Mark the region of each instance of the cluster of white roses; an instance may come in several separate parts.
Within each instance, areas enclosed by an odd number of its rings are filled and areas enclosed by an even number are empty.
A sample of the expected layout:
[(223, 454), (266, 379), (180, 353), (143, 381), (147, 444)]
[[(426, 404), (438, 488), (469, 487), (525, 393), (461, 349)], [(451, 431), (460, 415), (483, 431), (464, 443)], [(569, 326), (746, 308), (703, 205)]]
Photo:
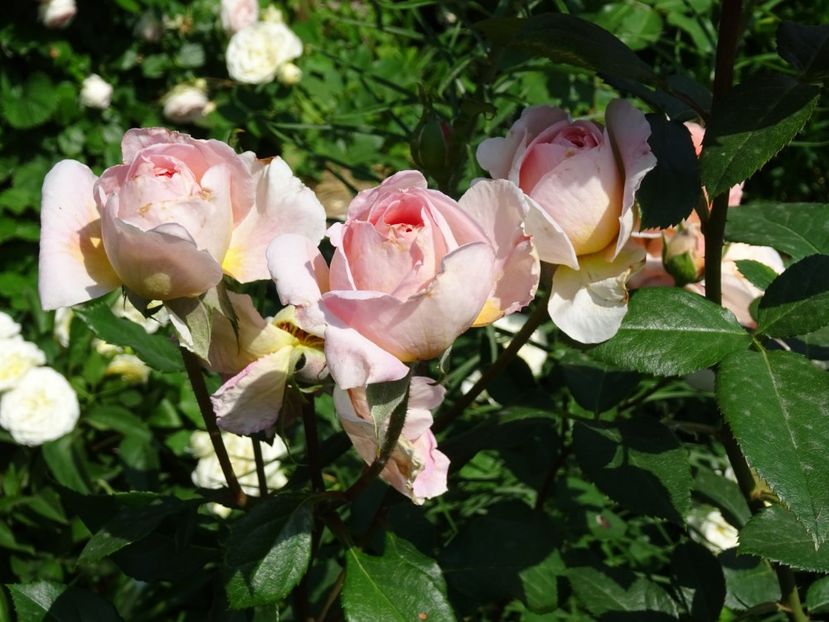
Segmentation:
[(36, 446), (58, 438), (74, 429), (79, 415), (79, 406), (76, 394), (64, 376), (49, 367), (45, 367), (46, 357), (36, 345), (23, 339), (20, 334), (20, 326), (7, 314), (0, 312), (0, 425), (10, 433), (14, 441), (22, 445)]
[(226, 53), (227, 70), (231, 78), (239, 82), (251, 84), (264, 84), (276, 79), (287, 85), (295, 84), (301, 77), (301, 70), (292, 61), (301, 56), (303, 49), (302, 42), (284, 22), (280, 11), (271, 5), (260, 14), (257, 0), (222, 0), (221, 18), (223, 26), (227, 32), (232, 34)]

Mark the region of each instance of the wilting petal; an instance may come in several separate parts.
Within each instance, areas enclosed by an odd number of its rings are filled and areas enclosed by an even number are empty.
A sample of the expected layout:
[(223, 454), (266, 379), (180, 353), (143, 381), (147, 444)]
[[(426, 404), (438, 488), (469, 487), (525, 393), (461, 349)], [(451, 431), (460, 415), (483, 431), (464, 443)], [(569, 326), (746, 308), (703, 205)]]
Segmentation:
[(267, 248), (266, 256), (269, 271), (275, 283), (280, 300), (284, 304), (294, 305), (297, 309), (297, 319), (301, 328), (307, 332), (322, 337), (326, 323), (323, 315), (319, 308), (319, 303), (323, 292), (328, 291), (329, 271), (325, 261), (314, 243), (305, 236), (294, 234), (287, 234), (276, 237)]
[[(129, 289), (147, 300), (166, 300), (198, 296), (217, 284), (222, 278), (221, 268), (207, 250), (197, 250), (195, 243), (185, 229), (172, 223), (147, 231), (143, 231), (114, 217), (115, 207), (109, 204), (103, 213), (102, 224), (104, 244), (115, 271)], [(110, 203), (118, 200), (116, 195), (110, 198)]]
[(507, 314), (517, 311), (527, 305), (533, 298), (537, 289), (540, 271), (539, 260), (529, 236), (524, 233), (523, 222), (529, 208), (526, 197), (518, 187), (506, 180), (481, 180), (473, 185), (459, 200), (461, 207), (474, 218), (492, 244), (495, 254), (495, 264), (496, 274), (493, 287), (485, 308), (494, 311), (484, 316), (479, 315), (474, 324), (480, 326), (488, 324)]
[(353, 328), (383, 349), (403, 361), (426, 360), (440, 355), (463, 332), (471, 326), (484, 304), (490, 292), (493, 274), (493, 253), (488, 244), (474, 243), (457, 249), (444, 258), (441, 271), (425, 291), (403, 302), (395, 297), (374, 292), (354, 291), (332, 291), (323, 296), (322, 305), (330, 324), (337, 319), (345, 326)]
[(582, 343), (598, 343), (615, 335), (627, 311), (628, 294), (625, 284), (631, 273), (644, 259), (644, 250), (636, 247), (627, 247), (613, 262), (607, 262), (601, 253), (580, 257), (580, 270), (574, 270), (560, 265), (554, 273), (548, 311), (554, 323), (571, 338)]
[(347, 389), (376, 383), (402, 379), (408, 372), (408, 367), (394, 356), (381, 348), (355, 330), (339, 322), (335, 318), (335, 322), (328, 325), (325, 331), (325, 355), (330, 374), (340, 388)]
[(575, 250), (567, 235), (559, 224), (543, 209), (533, 199), (528, 198), (528, 210), (526, 218), (526, 229), (532, 236), (533, 243), (540, 260), (555, 265), (563, 265), (577, 270), (579, 264)]
[(618, 257), (634, 229), (635, 217), (633, 207), (636, 192), (646, 174), (656, 166), (656, 158), (647, 142), (651, 132), (648, 122), (643, 113), (624, 100), (614, 100), (608, 105), (605, 116), (607, 132), (621, 161), (625, 179), (622, 209), (619, 219), (620, 229), (614, 255)]
[(93, 194), (96, 177), (88, 167), (76, 161), (64, 160), (55, 165), (46, 176), (42, 190), (40, 251), (39, 262), (39, 293), (42, 306), (48, 310), (69, 306), (98, 297), (118, 287), (121, 283), (108, 260), (101, 238), (101, 224)]
[(433, 498), (447, 492), (447, 479), (450, 462), (447, 456), (438, 450), (436, 440), (432, 432), (428, 431), (414, 443), (414, 450), (423, 466), (412, 484), (412, 500), (416, 503), (422, 503), (424, 499)]
[(289, 346), (253, 362), (219, 388), (211, 399), (217, 418), (218, 425), (223, 429), (241, 435), (250, 434), (271, 428), (275, 423), (281, 409), (287, 380), (298, 355)]
[(315, 194), (298, 179), (283, 160), (277, 157), (270, 162), (261, 174), (255, 209), (250, 210), (242, 222), (234, 229), (230, 246), (223, 262), (224, 271), (242, 283), (269, 278), (266, 251), (271, 241), (279, 234), (297, 234), (305, 237), (315, 244), (319, 243), (325, 233), (325, 211)]

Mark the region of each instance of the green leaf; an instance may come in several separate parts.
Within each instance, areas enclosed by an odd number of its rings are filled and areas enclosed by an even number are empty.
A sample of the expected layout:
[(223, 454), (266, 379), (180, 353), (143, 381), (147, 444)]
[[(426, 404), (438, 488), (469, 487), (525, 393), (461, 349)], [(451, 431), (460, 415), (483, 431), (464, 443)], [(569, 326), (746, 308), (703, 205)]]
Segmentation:
[(87, 622), (93, 620), (97, 622), (114, 622), (122, 620), (114, 606), (94, 593), (75, 587), (69, 587), (53, 582), (41, 581), (35, 583), (10, 585), (6, 586), (10, 592), (19, 622)]
[(214, 299), (215, 305), (209, 305), (206, 296), (195, 298), (182, 298), (166, 301), (166, 306), (176, 329), (182, 346), (188, 349), (202, 359), (206, 360), (208, 356), (212, 331), (213, 313), (220, 312), (218, 305), (218, 298)]
[(811, 533), (815, 545), (825, 541), (829, 535), (829, 485), (829, 453), (825, 450), (829, 443), (829, 376), (800, 355), (782, 351), (766, 352), (747, 351), (730, 355), (720, 365), (717, 380), (717, 399), (725, 418), (749, 463)]
[(694, 542), (689, 541), (680, 544), (675, 548), (671, 557), (670, 565), (674, 576), (674, 586), (683, 602), (691, 620), (705, 622), (718, 619), (725, 600), (726, 590), (724, 575), (720, 564), (714, 556), (703, 546)]
[(803, 84), (788, 76), (776, 75), (765, 75), (750, 79), (734, 88), (714, 111), (706, 131), (700, 161), (701, 179), (711, 197), (715, 197), (748, 178), (761, 168), (800, 131), (813, 112), (818, 100), (820, 92), (818, 88)]
[(91, 489), (86, 457), (82, 449), (74, 441), (74, 435), (68, 434), (58, 439), (44, 444), (41, 448), (42, 454), (50, 472), (57, 482), (75, 491), (83, 493), (89, 493)]
[(15, 129), (28, 129), (42, 124), (48, 121), (57, 108), (58, 100), (54, 95), (54, 86), (48, 76), (42, 72), (33, 72), (23, 84), (15, 85), (3, 84), (2, 97), (2, 111), (6, 121)]
[(726, 583), (726, 597), (725, 604), (729, 609), (738, 610), (746, 610), (765, 603), (776, 602), (781, 598), (779, 583), (775, 572), (766, 560), (749, 555), (739, 555), (737, 549), (733, 548), (722, 552), (719, 557)]
[(779, 55), (801, 73), (804, 78), (811, 80), (824, 80), (829, 77), (829, 26), (825, 25), (810, 26), (785, 21), (780, 24), (777, 33), (777, 46)]
[(721, 511), (725, 519), (731, 524), (738, 528), (743, 526), (751, 516), (749, 507), (736, 483), (717, 474), (705, 467), (700, 467), (694, 478), (694, 495), (717, 506)]
[(99, 338), (111, 344), (126, 347), (131, 347), (140, 358), (151, 367), (161, 372), (171, 372), (183, 370), (183, 364), (177, 348), (169, 338), (160, 334), (148, 334), (140, 325), (125, 319), (116, 317), (106, 302), (100, 301), (92, 304), (76, 308), (75, 312)]
[(78, 558), (78, 563), (89, 563), (96, 562), (135, 542), (140, 541), (155, 530), (165, 518), (183, 512), (189, 505), (174, 498), (153, 498), (150, 503), (145, 506), (125, 506), (98, 531), (89, 540)]
[(405, 415), (407, 407), (411, 380), (411, 373), (398, 380), (371, 384), (366, 387), (366, 400), (368, 404), (370, 413), (374, 421), (378, 444), (378, 448), (382, 447), (388, 426), (392, 417), (396, 415), (400, 417)]
[(591, 353), (594, 357), (622, 368), (666, 376), (687, 374), (714, 365), (730, 353), (747, 347), (752, 340), (730, 312), (698, 295), (677, 288), (651, 288), (637, 291), (631, 298), (628, 311), (617, 334), (611, 339), (593, 349)]
[(639, 375), (634, 372), (616, 370), (609, 366), (594, 361), (582, 353), (568, 352), (562, 362), (561, 367), (567, 387), (578, 404), (583, 408), (597, 414), (606, 411), (618, 404), (638, 387)]
[(690, 494), (692, 481), (687, 454), (671, 431), (656, 420), (641, 417), (612, 423), (592, 423), (578, 422), (574, 428), (574, 448), (576, 457), (586, 476), (611, 498), (637, 513), (662, 517), (678, 523), (684, 523), (684, 517), (690, 508)]
[(769, 285), (758, 306), (758, 332), (770, 336), (785, 337), (810, 333), (821, 328), (829, 323), (829, 255), (811, 255), (790, 266)]
[[(607, 616), (607, 614), (617, 614), (619, 620), (627, 619), (639, 622), (665, 622), (675, 619), (677, 613), (675, 604), (664, 589), (656, 583), (643, 577), (635, 577), (631, 571), (619, 568), (596, 568), (589, 566), (568, 567), (567, 576), (577, 597), (594, 616)], [(610, 615), (606, 619), (614, 619)]]
[(764, 291), (778, 275), (772, 268), (760, 262), (753, 260), (737, 260), (735, 263), (740, 273), (746, 278), (755, 286)]
[(342, 594), (342, 603), (346, 620), (353, 622), (364, 622), (370, 620), (389, 622), (410, 622), (421, 620), (448, 622), (456, 620), (446, 595), (446, 586), (440, 568), (435, 561), (425, 556), (409, 543), (389, 533), (386, 538), (385, 549), (381, 556), (369, 555), (355, 548), (350, 548), (346, 554), (346, 576)]
[(797, 259), (816, 254), (829, 254), (829, 204), (821, 203), (769, 203), (761, 202), (749, 204), (733, 210), (729, 210), (726, 234), (727, 240), (762, 246), (770, 246)]
[(538, 56), (546, 57), (557, 63), (569, 64), (586, 69), (649, 84), (655, 83), (657, 78), (652, 69), (618, 38), (602, 28), (588, 21), (566, 14), (556, 13), (534, 15), (530, 18), (491, 18), (478, 23), (475, 28), (497, 45), (508, 46), (528, 51)]
[(829, 613), (829, 577), (824, 577), (817, 580), (809, 587), (806, 598), (806, 606), (811, 615), (822, 613)]
[(829, 572), (829, 546), (815, 547), (813, 536), (805, 530), (802, 524), (793, 513), (781, 505), (773, 505), (754, 516), (740, 532), (738, 552), (752, 554), (799, 569), (815, 572)]
[(274, 603), (285, 597), (299, 582), (305, 574), (310, 562), (314, 499), (293, 494), (280, 494), (261, 502), (235, 524), (227, 541), (224, 567), (225, 587), (230, 605), (234, 609), (244, 608)]
[(558, 552), (560, 540), (549, 517), (517, 502), (507, 502), (488, 507), (486, 516), (477, 517), (469, 522), (446, 548), (441, 556), (441, 563), (447, 580), (453, 589), (476, 603), (518, 598), (536, 612), (551, 611), (559, 605), (555, 576), (563, 574), (563, 565)]
[(204, 65), (205, 59), (205, 51), (202, 45), (195, 43), (186, 43), (181, 46), (176, 56), (176, 62), (180, 67), (187, 68), (196, 68)]
[(662, 114), (648, 114), (647, 118), (651, 128), (651, 134), (647, 141), (657, 159), (657, 166), (646, 175), (636, 195), (642, 212), (641, 228), (663, 228), (675, 225), (690, 215), (700, 196), (700, 181), (698, 169), (698, 161), (688, 129), (681, 122), (667, 119)]

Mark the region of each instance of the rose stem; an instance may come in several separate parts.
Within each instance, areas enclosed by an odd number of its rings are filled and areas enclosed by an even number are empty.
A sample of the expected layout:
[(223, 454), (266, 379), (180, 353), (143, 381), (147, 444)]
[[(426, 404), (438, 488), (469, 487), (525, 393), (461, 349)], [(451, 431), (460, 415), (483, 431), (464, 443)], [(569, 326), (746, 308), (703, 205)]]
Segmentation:
[(256, 438), (251, 438), (255, 461), (258, 484), (260, 497), (263, 498), (268, 495), (268, 488), (263, 459), (261, 446), (261, 442)]
[(315, 492), (324, 492), (325, 488), (320, 461), (318, 432), (316, 423), (315, 400), (313, 395), (305, 396), (302, 408), (302, 413), (306, 444), (306, 453), (310, 472), (312, 487)]
[(187, 349), (180, 347), (181, 352), (188, 378), (192, 387), (215, 452), (230, 491), (233, 503), (238, 507), (244, 507), (247, 502), (247, 496), (241, 488), (235, 475), (225, 446), (221, 437), (221, 433), (216, 423), (216, 419), (202, 373), (199, 359)]
[[(712, 114), (716, 115), (718, 107), (732, 87), (735, 59), (740, 37), (742, 11), (741, 0), (723, 0), (718, 31), (715, 73), (713, 87)], [(705, 283), (706, 299), (721, 305), (721, 264), (728, 205), (728, 189), (714, 198), (712, 208), (708, 218), (703, 224), (705, 237)], [(724, 425), (722, 431), (722, 441), (741, 490), (753, 513), (760, 511), (763, 507), (757, 496), (757, 482), (729, 427)], [(809, 620), (803, 611), (791, 568), (781, 565), (775, 565), (782, 596), (781, 602), (791, 621), (802, 622)]]
[(483, 373), (470, 389), (454, 402), (451, 407), (437, 418), (432, 430), (437, 433), (445, 429), (466, 410), (486, 388), (493, 379), (501, 373), (516, 356), (520, 348), (527, 343), (534, 332), (548, 317), (547, 304), (550, 289), (538, 302), (538, 305), (522, 327), (515, 335), (508, 346), (501, 354)]

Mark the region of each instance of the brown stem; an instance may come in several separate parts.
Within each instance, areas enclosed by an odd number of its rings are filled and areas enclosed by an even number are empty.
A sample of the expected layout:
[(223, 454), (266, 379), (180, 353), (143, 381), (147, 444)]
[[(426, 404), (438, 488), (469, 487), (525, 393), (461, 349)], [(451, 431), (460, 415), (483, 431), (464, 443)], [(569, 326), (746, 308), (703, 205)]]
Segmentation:
[(201, 364), (198, 358), (187, 349), (180, 347), (181, 352), (188, 378), (192, 387), (211, 441), (230, 491), (233, 505), (242, 508), (247, 504), (247, 497), (240, 485), (235, 475), (225, 446), (222, 439), (221, 434), (216, 422), (216, 418), (201, 370)]
[(268, 488), (264, 465), (264, 462), (261, 447), (261, 442), (255, 438), (251, 438), (255, 461), (258, 484), (260, 497), (263, 498), (268, 495)]
[(345, 570), (342, 569), (336, 579), (334, 584), (328, 594), (322, 609), (318, 617), (318, 622), (324, 622), (343, 588), (345, 579)]

